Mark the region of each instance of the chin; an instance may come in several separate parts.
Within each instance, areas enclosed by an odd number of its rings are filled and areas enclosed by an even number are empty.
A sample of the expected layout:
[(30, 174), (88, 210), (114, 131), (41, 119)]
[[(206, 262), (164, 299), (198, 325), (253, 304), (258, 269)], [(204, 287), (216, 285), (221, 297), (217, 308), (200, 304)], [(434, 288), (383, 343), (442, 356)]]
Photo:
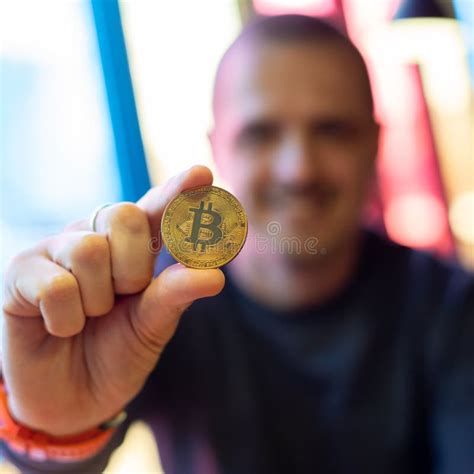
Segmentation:
[(321, 252), (315, 253), (302, 252), (297, 254), (295, 253), (282, 254), (282, 260), (285, 267), (294, 270), (306, 271), (314, 269), (319, 267), (325, 260), (325, 256)]
[(294, 236), (301, 240), (303, 243), (307, 243), (311, 246), (312, 241), (317, 241), (319, 246), (326, 244), (332, 240), (333, 236), (338, 234), (334, 231), (335, 227), (330, 219), (314, 219), (314, 220), (297, 223), (290, 223), (293, 225), (288, 225), (283, 228), (282, 236), (289, 238)]

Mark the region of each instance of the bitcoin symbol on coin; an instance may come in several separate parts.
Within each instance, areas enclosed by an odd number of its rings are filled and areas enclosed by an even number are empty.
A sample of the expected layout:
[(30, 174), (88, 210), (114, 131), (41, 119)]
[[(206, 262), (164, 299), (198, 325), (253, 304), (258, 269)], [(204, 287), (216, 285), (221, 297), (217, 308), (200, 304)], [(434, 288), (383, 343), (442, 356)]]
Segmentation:
[[(222, 219), (221, 215), (212, 209), (212, 202), (209, 202), (207, 209), (204, 209), (204, 201), (200, 201), (200, 208), (189, 208), (189, 210), (195, 214), (192, 227), (191, 237), (185, 239), (187, 241), (193, 243), (193, 249), (197, 251), (198, 245), (201, 245), (201, 251), (205, 251), (207, 245), (214, 245), (222, 239), (222, 232), (219, 227), (221, 223)], [(202, 236), (201, 228), (211, 232), (211, 237), (206, 239), (199, 238)], [(212, 219), (211, 222), (203, 222), (203, 214), (209, 215)]]
[(240, 251), (245, 241), (247, 234), (247, 220), (245, 212), (238, 200), (231, 194), (223, 189), (213, 186), (203, 186), (185, 191), (174, 198), (165, 209), (162, 219), (161, 231), (163, 240), (171, 255), (178, 261), (190, 267), (197, 268), (217, 268), (231, 261)]

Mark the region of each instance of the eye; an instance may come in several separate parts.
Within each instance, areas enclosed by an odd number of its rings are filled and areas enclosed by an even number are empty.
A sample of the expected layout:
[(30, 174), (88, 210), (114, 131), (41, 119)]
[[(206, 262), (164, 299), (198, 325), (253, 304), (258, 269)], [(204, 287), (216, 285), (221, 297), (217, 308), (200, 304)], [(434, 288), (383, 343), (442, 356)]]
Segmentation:
[(349, 123), (337, 120), (329, 120), (321, 123), (315, 124), (313, 128), (313, 132), (317, 135), (321, 135), (330, 138), (350, 138), (354, 134), (355, 130), (353, 126)]
[(265, 122), (257, 122), (251, 123), (245, 126), (239, 134), (238, 139), (238, 143), (242, 145), (262, 145), (267, 144), (277, 138), (279, 132), (279, 128), (277, 124), (273, 122)]

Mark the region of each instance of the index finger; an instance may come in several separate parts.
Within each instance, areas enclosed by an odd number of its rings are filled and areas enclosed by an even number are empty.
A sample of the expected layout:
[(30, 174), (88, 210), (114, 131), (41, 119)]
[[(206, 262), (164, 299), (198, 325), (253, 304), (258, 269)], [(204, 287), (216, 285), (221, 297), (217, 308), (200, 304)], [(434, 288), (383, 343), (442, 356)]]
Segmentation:
[(166, 206), (172, 199), (185, 190), (199, 186), (211, 185), (213, 181), (213, 176), (211, 170), (205, 166), (200, 165), (196, 165), (171, 179), (162, 185), (151, 188), (136, 204), (146, 213), (149, 220), (152, 236), (159, 236), (162, 215)]

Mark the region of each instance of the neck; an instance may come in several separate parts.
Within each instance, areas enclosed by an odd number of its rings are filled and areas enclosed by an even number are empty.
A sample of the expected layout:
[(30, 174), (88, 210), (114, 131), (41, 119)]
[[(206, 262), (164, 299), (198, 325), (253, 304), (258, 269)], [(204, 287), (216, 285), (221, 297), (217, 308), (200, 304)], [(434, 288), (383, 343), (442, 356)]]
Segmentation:
[(252, 245), (246, 245), (240, 256), (229, 265), (229, 271), (236, 285), (253, 299), (269, 307), (280, 310), (292, 310), (309, 306), (322, 304), (342, 291), (354, 275), (360, 251), (361, 240), (360, 231), (354, 237), (338, 247), (327, 251), (325, 255), (316, 257), (294, 259), (284, 255), (275, 255), (268, 253), (256, 253), (251, 251)]

